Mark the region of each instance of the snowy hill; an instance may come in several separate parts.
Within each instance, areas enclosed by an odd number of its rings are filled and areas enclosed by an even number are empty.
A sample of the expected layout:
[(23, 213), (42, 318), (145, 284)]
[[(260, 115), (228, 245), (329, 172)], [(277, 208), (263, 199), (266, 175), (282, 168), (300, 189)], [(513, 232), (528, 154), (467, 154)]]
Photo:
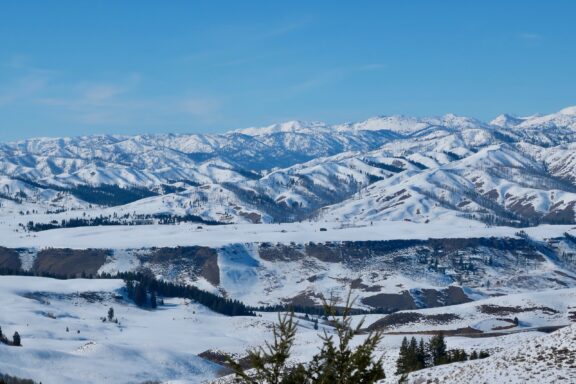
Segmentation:
[(333, 125), (295, 121), (258, 128), (250, 128), (217, 135), (157, 135), (123, 136), (107, 135), (70, 138), (39, 138), (0, 145), (0, 205), (23, 204), (18, 211), (52, 211), (83, 210), (89, 205), (122, 205), (139, 201), (123, 210), (140, 217), (147, 215), (197, 216), (205, 220), (223, 222), (283, 222), (322, 217), (341, 220), (396, 220), (433, 221), (440, 217), (465, 217), (486, 222), (520, 225), (543, 223), (575, 223), (576, 161), (573, 148), (576, 142), (576, 114), (571, 107), (549, 115), (517, 118), (503, 114), (488, 124), (471, 118), (450, 115), (434, 118), (414, 118), (402, 116), (380, 116), (362, 122)]
[[(313, 311), (321, 307), (323, 297), (353, 293), (357, 310), (370, 311), (365, 326), (388, 333), (378, 351), (383, 353), (388, 382), (398, 382), (393, 372), (403, 334), (447, 332), (449, 348), (490, 350), (491, 358), (447, 365), (409, 374), (409, 382), (552, 382), (573, 380), (576, 267), (576, 106), (552, 114), (521, 117), (502, 115), (488, 123), (451, 114), (439, 117), (378, 116), (365, 121), (339, 124), (294, 121), (212, 135), (174, 134), (129, 136), (107, 135), (66, 138), (39, 138), (0, 145), (0, 272), (70, 277), (67, 281), (28, 276), (0, 276), (0, 308), (0, 326), (8, 336), (17, 330), (22, 336), (23, 348), (0, 344), (0, 372), (50, 383), (99, 382), (204, 382), (222, 375), (223, 367), (209, 358), (220, 351), (241, 355), (268, 339), (277, 314), (265, 311), (255, 316), (226, 317), (188, 299), (173, 297), (156, 309), (136, 307), (121, 280), (78, 278), (121, 272), (138, 272), (161, 281), (192, 285), (220, 298), (239, 300), (249, 306), (295, 306)], [(311, 319), (301, 317), (292, 362), (306, 361), (319, 344)], [(119, 323), (101, 320), (111, 305)], [(331, 333), (330, 324), (321, 322), (320, 327)], [(540, 332), (563, 328), (549, 336)]]
[(485, 359), (445, 365), (427, 369), (409, 375), (406, 383), (422, 383), (443, 382), (447, 383), (456, 382), (464, 384), (481, 383), (544, 383), (549, 384), (563, 382), (569, 383), (576, 381), (576, 370), (573, 362), (576, 357), (576, 326), (572, 325), (550, 334), (531, 338), (514, 343)]

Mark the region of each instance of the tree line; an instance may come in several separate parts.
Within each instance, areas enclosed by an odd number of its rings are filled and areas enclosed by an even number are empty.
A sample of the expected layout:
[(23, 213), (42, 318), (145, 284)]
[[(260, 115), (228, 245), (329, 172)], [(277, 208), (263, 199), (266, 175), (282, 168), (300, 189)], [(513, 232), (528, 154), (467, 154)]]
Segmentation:
[(16, 331), (13, 336), (11, 342), (7, 337), (7, 336), (3, 334), (2, 329), (0, 326), (0, 343), (7, 345), (14, 346), (22, 346), (21, 342), (21, 338), (18, 332)]
[(469, 356), (463, 349), (456, 349), (448, 350), (445, 341), (443, 333), (440, 333), (433, 336), (427, 344), (421, 337), (418, 342), (414, 336), (409, 341), (407, 337), (403, 338), (398, 358), (396, 364), (396, 374), (401, 375), (411, 372), (434, 366), (469, 360), (482, 359), (489, 356), (488, 352), (482, 350), (479, 352), (473, 351)]
[(126, 283), (128, 297), (141, 307), (155, 308), (158, 304), (158, 297), (177, 297), (190, 299), (209, 308), (215, 312), (230, 316), (255, 316), (254, 308), (248, 306), (238, 300), (228, 299), (190, 285), (178, 284), (164, 281), (156, 279), (151, 273), (131, 272), (122, 272), (115, 275), (103, 274), (98, 277), (103, 278), (118, 278), (123, 279)]

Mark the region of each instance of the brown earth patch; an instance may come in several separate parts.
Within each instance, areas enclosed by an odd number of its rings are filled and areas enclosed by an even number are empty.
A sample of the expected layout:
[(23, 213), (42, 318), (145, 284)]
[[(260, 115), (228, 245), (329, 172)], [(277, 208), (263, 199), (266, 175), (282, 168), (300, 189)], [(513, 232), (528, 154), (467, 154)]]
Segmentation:
[(262, 243), (259, 247), (259, 255), (263, 260), (270, 261), (296, 261), (305, 257), (295, 246), (286, 245), (282, 244), (273, 245), (269, 243)]
[(318, 298), (319, 299), (323, 297), (320, 294), (316, 294), (311, 292), (303, 292), (289, 299), (284, 299), (284, 303), (288, 305), (308, 307), (318, 307), (322, 305), (317, 304), (314, 298)]
[(558, 208), (565, 203), (561, 201), (552, 206), (547, 214), (542, 217), (542, 222), (552, 224), (572, 224), (575, 222), (576, 212), (576, 202), (571, 202), (567, 204), (565, 208)]
[(17, 271), (21, 270), (22, 264), (21, 266), (21, 261), (19, 255), (15, 250), (3, 247), (0, 247), (0, 269), (6, 269), (10, 270)]
[(449, 313), (430, 315), (426, 315), (415, 312), (401, 312), (388, 315), (372, 324), (368, 328), (368, 330), (385, 330), (392, 327), (424, 322), (430, 325), (439, 325), (446, 324), (461, 319), (458, 315)]
[(249, 213), (241, 211), (240, 210), (239, 215), (246, 218), (252, 222), (250, 223), (257, 224), (261, 223), (261, 215), (253, 212)]
[(553, 308), (542, 306), (525, 307), (515, 306), (502, 306), (490, 304), (485, 304), (477, 307), (478, 311), (485, 314), (496, 315), (500, 315), (504, 316), (507, 315), (520, 313), (525, 312), (540, 311), (549, 314), (556, 314), (559, 312)]
[(484, 192), (484, 196), (495, 201), (499, 198), (499, 194), (497, 190), (495, 189), (493, 189), (489, 191), (485, 193)]
[(362, 301), (363, 304), (368, 305), (372, 307), (382, 309), (388, 312), (393, 312), (403, 310), (417, 309), (416, 303), (413, 298), (408, 291), (404, 291), (399, 294), (392, 294), (382, 293), (367, 297), (363, 298)]
[[(229, 363), (227, 359), (229, 355), (225, 353), (220, 351), (211, 350), (207, 350), (197, 355), (201, 358), (214, 363), (223, 367), (218, 371), (221, 376), (232, 374), (233, 370)], [(247, 369), (252, 368), (251, 362), (247, 355), (243, 357), (235, 360), (242, 368)]]
[(334, 263), (342, 261), (341, 255), (341, 251), (340, 247), (336, 246), (330, 246), (322, 244), (308, 243), (305, 247), (306, 254), (309, 256), (314, 257), (321, 261)]
[(43, 250), (38, 253), (31, 270), (35, 273), (40, 274), (46, 273), (61, 276), (79, 277), (83, 275), (90, 276), (96, 275), (98, 271), (104, 264), (107, 257), (112, 253), (108, 250), (102, 249), (88, 249), (84, 250), (66, 249), (58, 249), (55, 248)]
[(423, 289), (414, 293), (417, 297), (419, 301), (423, 303), (426, 308), (454, 305), (466, 303), (472, 301), (464, 292), (461, 287), (451, 286), (443, 290)]
[(195, 274), (203, 277), (213, 285), (218, 286), (220, 282), (220, 273), (218, 263), (218, 258), (216, 250), (208, 247), (194, 246), (188, 247), (178, 247), (172, 248), (166, 247), (154, 249), (150, 254), (138, 256), (142, 262), (148, 262), (152, 264), (165, 264), (173, 266), (183, 265), (183, 268), (192, 265), (194, 269)]

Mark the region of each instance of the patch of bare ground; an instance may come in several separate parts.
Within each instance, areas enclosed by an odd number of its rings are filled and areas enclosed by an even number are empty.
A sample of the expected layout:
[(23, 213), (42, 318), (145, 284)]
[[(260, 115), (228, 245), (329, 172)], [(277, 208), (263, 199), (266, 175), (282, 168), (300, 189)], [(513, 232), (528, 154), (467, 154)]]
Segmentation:
[(401, 312), (387, 315), (383, 318), (377, 321), (368, 327), (369, 330), (385, 330), (394, 327), (417, 323), (425, 323), (431, 325), (437, 325), (448, 324), (456, 320), (462, 319), (458, 315), (449, 313), (442, 314), (426, 315), (415, 312)]
[(212, 248), (200, 246), (166, 247), (153, 249), (152, 253), (138, 256), (142, 262), (149, 262), (153, 264), (162, 264), (176, 266), (182, 265), (182, 269), (188, 266), (192, 265), (197, 276), (201, 276), (216, 287), (220, 284), (220, 272), (218, 264), (218, 256), (216, 250)]
[(557, 314), (559, 312), (553, 308), (542, 306), (525, 307), (515, 306), (502, 306), (491, 304), (485, 304), (477, 307), (478, 311), (485, 314), (503, 316), (525, 312), (541, 311), (542, 312), (549, 315)]
[(15, 251), (15, 250), (3, 247), (0, 247), (0, 268), (12, 270), (21, 270), (21, 263), (18, 252)]
[(88, 249), (84, 250), (51, 248), (43, 250), (38, 253), (33, 265), (32, 271), (38, 274), (42, 274), (46, 273), (61, 276), (66, 276), (75, 277), (96, 275), (101, 266), (105, 264), (106, 258), (112, 253), (108, 250), (104, 249)]

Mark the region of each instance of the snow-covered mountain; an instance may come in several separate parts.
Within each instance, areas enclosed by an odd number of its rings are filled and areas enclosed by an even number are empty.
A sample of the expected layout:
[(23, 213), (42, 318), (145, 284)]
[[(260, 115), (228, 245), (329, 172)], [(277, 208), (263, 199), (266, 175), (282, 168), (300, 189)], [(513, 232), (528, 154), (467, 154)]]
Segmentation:
[[(356, 123), (337, 124), (291, 122), (215, 135), (94, 136), (71, 138), (41, 138), (0, 145), (0, 272), (73, 277), (62, 281), (30, 276), (0, 278), (0, 303), (12, 310), (0, 312), (0, 325), (5, 332), (22, 332), (23, 349), (0, 343), (2, 373), (54, 383), (76, 382), (81, 375), (86, 382), (150, 380), (211, 380), (223, 374), (219, 352), (242, 354), (268, 340), (277, 314), (260, 311), (257, 316), (226, 317), (189, 298), (165, 297), (158, 310), (137, 308), (120, 279), (76, 279), (80, 276), (137, 272), (167, 282), (184, 284), (264, 310), (294, 306), (309, 310), (319, 309), (323, 297), (355, 295), (355, 309), (370, 312), (366, 319), (367, 330), (381, 329), (388, 334), (377, 350), (383, 357), (388, 382), (397, 382), (395, 363), (403, 334), (448, 332), (448, 347), (491, 352), (488, 359), (440, 366), (410, 374), (407, 381), (417, 383), (438, 377), (447, 382), (510, 381), (505, 376), (514, 373), (520, 382), (552, 382), (573, 377), (574, 335), (576, 284), (576, 108), (567, 108), (553, 115), (524, 117), (500, 116), (490, 123), (452, 115), (434, 118), (383, 116)], [(301, 315), (293, 362), (306, 362), (318, 345), (312, 319)], [(102, 320), (111, 305), (116, 309), (116, 322)], [(555, 373), (540, 360), (543, 354), (554, 360)], [(320, 321), (320, 329), (332, 332), (330, 323)], [(542, 338), (541, 332), (560, 328), (557, 333)]]
[(553, 114), (524, 117), (500, 116), (489, 123), (453, 115), (429, 118), (382, 116), (355, 123), (331, 125), (323, 123), (294, 121), (215, 135), (175, 135), (171, 134), (130, 136), (105, 135), (70, 138), (39, 138), (0, 145), (0, 204), (13, 212), (61, 213), (50, 220), (98, 214), (88, 210), (101, 205), (114, 206), (109, 212), (130, 213), (130, 219), (159, 216), (197, 217), (203, 220), (222, 222), (268, 222), (326, 218), (342, 221), (407, 220), (427, 223), (442, 217), (459, 217), (502, 224), (575, 223), (576, 202), (576, 107), (570, 107)]

